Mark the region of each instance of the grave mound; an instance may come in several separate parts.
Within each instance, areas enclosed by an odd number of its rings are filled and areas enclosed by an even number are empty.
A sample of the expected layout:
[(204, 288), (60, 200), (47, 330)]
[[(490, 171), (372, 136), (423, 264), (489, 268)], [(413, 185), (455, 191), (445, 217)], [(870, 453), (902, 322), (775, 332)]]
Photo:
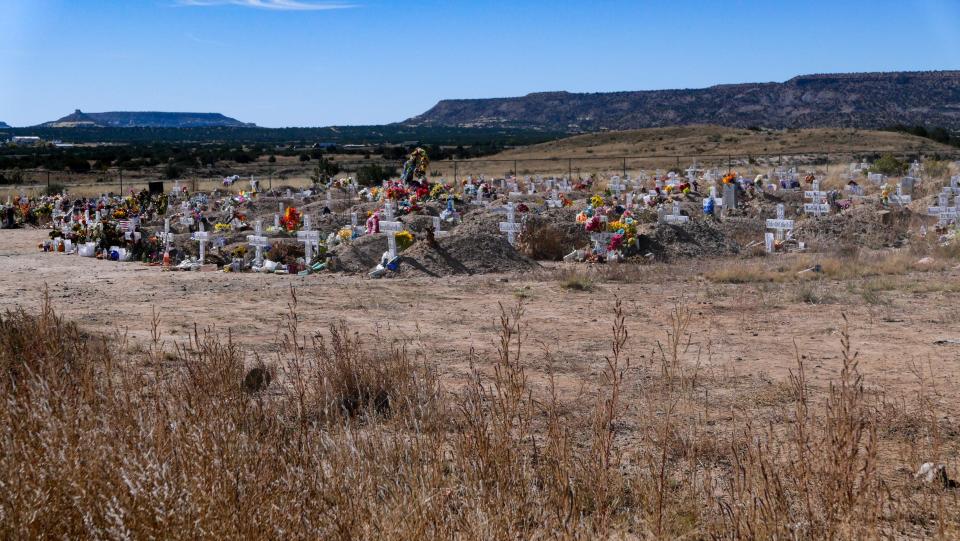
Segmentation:
[(923, 221), (923, 217), (916, 214), (909, 209), (897, 209), (879, 210), (866, 206), (853, 208), (838, 214), (833, 214), (800, 222), (796, 229), (796, 236), (828, 245), (836, 244), (840, 242), (875, 249), (902, 246), (909, 237), (909, 228), (915, 221)]
[(714, 257), (739, 253), (739, 244), (727, 237), (717, 224), (707, 221), (692, 221), (682, 225), (658, 224), (649, 232), (638, 236), (641, 253), (652, 253), (657, 260), (671, 260), (681, 258), (697, 258)]
[(458, 274), (506, 273), (527, 271), (539, 268), (539, 264), (519, 252), (499, 233), (474, 232), (464, 231), (462, 227), (454, 230), (449, 236), (441, 238), (431, 245), (426, 239), (419, 240), (407, 250), (400, 254), (400, 264), (397, 275), (402, 276), (444, 276)]

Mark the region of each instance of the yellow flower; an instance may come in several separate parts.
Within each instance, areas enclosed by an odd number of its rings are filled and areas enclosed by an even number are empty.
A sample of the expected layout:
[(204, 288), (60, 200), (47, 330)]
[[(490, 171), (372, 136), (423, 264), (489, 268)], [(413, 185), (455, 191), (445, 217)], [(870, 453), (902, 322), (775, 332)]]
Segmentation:
[(402, 251), (411, 246), (414, 241), (414, 237), (412, 233), (408, 231), (402, 231), (397, 233), (395, 237), (398, 251)]

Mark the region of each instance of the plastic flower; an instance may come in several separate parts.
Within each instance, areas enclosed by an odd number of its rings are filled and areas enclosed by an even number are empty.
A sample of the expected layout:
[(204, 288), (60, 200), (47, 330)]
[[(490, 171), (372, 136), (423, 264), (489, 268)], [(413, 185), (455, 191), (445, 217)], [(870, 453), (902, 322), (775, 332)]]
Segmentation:
[(591, 197), (590, 201), (590, 205), (594, 207), (599, 207), (604, 205), (604, 200), (601, 196), (597, 195), (595, 195)]
[(395, 234), (398, 251), (402, 251), (406, 249), (412, 245), (414, 241), (414, 237), (412, 233), (408, 231), (402, 231)]

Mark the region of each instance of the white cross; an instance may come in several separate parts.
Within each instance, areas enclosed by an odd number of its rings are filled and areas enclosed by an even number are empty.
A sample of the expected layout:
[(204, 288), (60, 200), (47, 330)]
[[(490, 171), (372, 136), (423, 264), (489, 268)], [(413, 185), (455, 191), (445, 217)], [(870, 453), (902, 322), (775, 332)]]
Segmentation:
[(689, 217), (681, 214), (679, 202), (674, 201), (672, 207), (672, 213), (662, 215), (661, 218), (662, 223), (673, 224), (684, 224), (689, 222)]
[(558, 198), (558, 194), (556, 188), (551, 191), (551, 198), (546, 201), (548, 208), (558, 208), (562, 207), (562, 200)]
[(191, 239), (199, 243), (199, 258), (200, 264), (204, 264), (206, 249), (205, 250), (206, 243), (210, 241), (210, 236), (208, 232), (206, 232), (204, 226), (202, 221), (199, 225), (199, 230), (193, 234)]
[[(784, 218), (785, 214), (785, 209), (783, 204), (778, 204), (776, 208), (777, 215), (777, 219), (766, 219), (766, 228), (775, 230), (775, 238), (779, 241), (783, 240), (786, 232), (792, 231), (794, 228), (794, 220), (788, 220)], [(772, 243), (768, 241), (766, 245), (768, 253), (773, 251)], [(767, 235), (774, 235), (768, 232)]]
[(615, 176), (611, 178), (611, 181), (608, 185), (609, 190), (618, 196), (624, 191), (625, 191), (626, 187), (621, 181), (620, 176)]
[(173, 239), (173, 236), (170, 231), (170, 219), (166, 218), (164, 222), (164, 231), (159, 235), (158, 235), (164, 244), (164, 250), (167, 254), (170, 250)]
[(319, 231), (312, 230), (310, 216), (305, 214), (303, 218), (303, 230), (297, 232), (298, 242), (304, 243), (305, 255), (305, 260), (308, 265), (313, 261), (313, 250), (315, 245), (319, 248)]
[(902, 187), (899, 183), (896, 188), (896, 193), (889, 197), (890, 201), (901, 206), (911, 203), (912, 197), (908, 195), (902, 194)]
[(813, 214), (818, 217), (828, 212), (829, 214), (830, 206), (824, 202), (827, 195), (827, 192), (820, 190), (819, 180), (814, 180), (813, 183), (812, 190), (804, 192), (804, 197), (811, 199), (811, 203), (804, 203), (804, 212), (808, 214)]
[(522, 231), (522, 224), (516, 223), (515, 220), (515, 208), (513, 203), (508, 203), (505, 208), (507, 216), (507, 222), (499, 222), (499, 228), (501, 232), (507, 233), (508, 242), (512, 245), (515, 244), (516, 234)]
[(950, 184), (949, 189), (955, 194), (960, 194), (960, 175), (953, 175), (950, 180)]
[(326, 193), (326, 198), (325, 207), (331, 211), (332, 213), (332, 200), (331, 191), (329, 188)]
[(391, 219), (385, 220), (381, 220), (379, 223), (380, 232), (388, 236), (388, 249), (391, 259), (397, 258), (396, 234), (399, 232), (404, 231), (405, 227), (402, 222), (392, 220), (392, 209), (389, 207), (389, 201), (385, 207), (385, 214)]
[(441, 226), (442, 220), (438, 217), (433, 217), (432, 219), (434, 227), (434, 238), (440, 238), (449, 235), (449, 231), (442, 231)]
[(263, 249), (269, 247), (269, 239), (265, 236), (262, 235), (262, 221), (258, 219), (255, 223), (254, 235), (249, 235), (246, 237), (249, 245), (255, 247), (255, 255), (254, 266), (258, 267), (262, 267), (263, 263)]
[(602, 232), (600, 233), (592, 233), (590, 237), (593, 244), (593, 253), (600, 255), (604, 255), (608, 253), (608, 246), (610, 241), (613, 237), (613, 233), (607, 232)]
[(949, 187), (944, 187), (942, 192), (938, 196), (938, 205), (933, 207), (928, 207), (928, 214), (938, 217), (940, 225), (943, 225), (952, 220), (956, 220), (958, 210), (956, 206), (952, 207), (949, 206), (949, 199), (952, 192)]

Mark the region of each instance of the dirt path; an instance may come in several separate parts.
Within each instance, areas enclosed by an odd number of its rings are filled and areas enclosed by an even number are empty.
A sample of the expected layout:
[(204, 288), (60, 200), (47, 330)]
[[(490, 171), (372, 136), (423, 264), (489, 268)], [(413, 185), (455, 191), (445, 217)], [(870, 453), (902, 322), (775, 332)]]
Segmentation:
[(291, 286), (296, 288), (301, 332), (320, 330), (341, 319), (355, 332), (418, 340), (425, 354), (438, 361), (447, 378), (466, 374), (468, 352), (494, 350), (499, 304), (512, 307), (521, 296), (525, 300), (527, 343), (533, 373), (547, 369), (540, 351), (551, 350), (555, 373), (593, 378), (608, 350), (615, 297), (623, 298), (631, 344), (630, 355), (638, 362), (651, 359), (657, 340), (663, 340), (675, 305), (682, 298), (691, 312), (691, 344), (685, 359), (692, 362), (699, 356), (702, 369), (724, 374), (782, 378), (795, 366), (794, 344), (808, 359), (808, 378), (822, 385), (838, 370), (841, 314), (846, 313), (868, 382), (893, 395), (914, 390), (918, 367), (936, 374), (940, 392), (956, 392), (960, 363), (960, 345), (934, 345), (935, 339), (960, 338), (960, 294), (939, 287), (960, 279), (960, 270), (914, 274), (906, 278), (925, 287), (891, 292), (882, 306), (866, 303), (844, 281), (819, 284), (837, 299), (832, 303), (815, 305), (799, 302), (791, 285), (710, 285), (700, 276), (703, 269), (691, 263), (649, 268), (637, 283), (604, 282), (585, 292), (564, 290), (549, 271), (529, 275), (370, 280), (364, 277), (325, 274), (302, 277), (248, 274), (166, 272), (137, 263), (117, 263), (37, 251), (45, 230), (8, 230), (0, 233), (0, 308), (37, 307), (46, 284), (56, 309), (97, 333), (123, 329), (136, 341), (149, 339), (152, 309), (157, 309), (164, 341), (184, 341), (195, 325), (215, 327), (270, 360), (277, 330), (288, 310)]

